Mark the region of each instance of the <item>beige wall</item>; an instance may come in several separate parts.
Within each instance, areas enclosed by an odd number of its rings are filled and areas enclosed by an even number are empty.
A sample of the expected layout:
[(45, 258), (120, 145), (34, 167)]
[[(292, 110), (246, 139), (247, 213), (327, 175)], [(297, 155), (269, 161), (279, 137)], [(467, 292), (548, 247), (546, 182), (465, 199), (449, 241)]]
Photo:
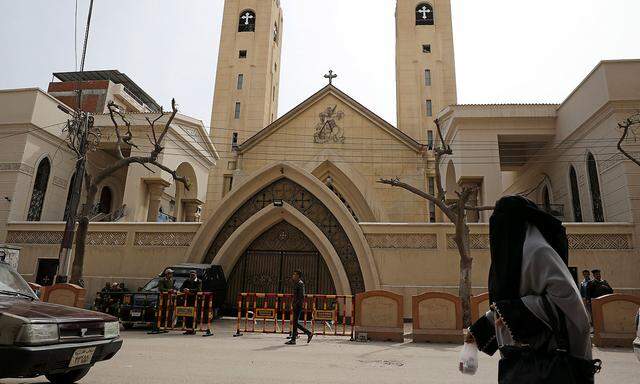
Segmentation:
[[(87, 299), (91, 300), (94, 294), (107, 282), (125, 282), (130, 289), (134, 290), (143, 285), (149, 280), (163, 271), (165, 267), (186, 261), (186, 251), (190, 242), (200, 225), (195, 223), (162, 224), (156, 223), (91, 223), (84, 269), (84, 278), (87, 290)], [(61, 234), (64, 228), (63, 223), (13, 223), (9, 225), (8, 243), (20, 244), (19, 272), (29, 281), (35, 281), (37, 271), (38, 259), (57, 259)]]
[[(397, 224), (360, 224), (372, 250), (380, 276), (381, 288), (403, 295), (405, 304), (405, 317), (410, 317), (411, 297), (428, 291), (439, 291), (457, 294), (459, 278), (459, 258), (457, 250), (448, 237), (455, 232), (452, 224)], [(640, 260), (637, 249), (633, 249), (634, 226), (630, 224), (567, 224), (571, 247), (570, 254), (570, 266), (576, 266), (578, 270), (598, 268), (602, 269), (604, 277), (608, 280), (617, 292), (640, 294), (640, 278), (637, 273), (640, 268)], [(488, 224), (473, 224), (471, 228), (472, 255), (474, 259), (472, 274), (472, 287), (475, 294), (486, 292), (488, 271), (490, 263), (488, 232)], [(592, 249), (599, 246), (605, 249)]]

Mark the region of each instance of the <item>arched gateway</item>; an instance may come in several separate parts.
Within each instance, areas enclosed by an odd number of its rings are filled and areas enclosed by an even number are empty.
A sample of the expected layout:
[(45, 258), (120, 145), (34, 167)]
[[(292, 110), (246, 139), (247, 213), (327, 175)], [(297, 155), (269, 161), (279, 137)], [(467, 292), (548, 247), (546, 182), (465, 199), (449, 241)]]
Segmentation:
[(347, 208), (335, 193), (311, 174), (286, 162), (269, 166), (246, 180), (227, 196), (199, 231), (189, 251), (189, 261), (211, 263), (222, 265), (229, 281), (228, 303), (241, 291), (286, 291), (288, 278), (292, 270), (300, 267), (307, 275), (308, 292), (313, 293), (325, 293), (352, 294), (377, 287), (379, 280), (369, 247), (360, 228)]

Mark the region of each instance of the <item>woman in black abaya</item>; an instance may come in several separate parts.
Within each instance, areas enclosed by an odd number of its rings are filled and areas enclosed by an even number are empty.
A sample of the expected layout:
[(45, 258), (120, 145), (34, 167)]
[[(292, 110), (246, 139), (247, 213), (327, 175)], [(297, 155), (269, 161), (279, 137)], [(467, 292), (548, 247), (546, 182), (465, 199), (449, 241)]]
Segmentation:
[(489, 276), (489, 289), (491, 310), (470, 327), (466, 342), (475, 342), (480, 350), (491, 355), (500, 349), (499, 383), (560, 383), (564, 384), (593, 382), (593, 377), (598, 363), (592, 360), (589, 318), (576, 285), (568, 269), (568, 244), (565, 230), (560, 221), (538, 208), (533, 202), (518, 196), (509, 196), (498, 201), (490, 221), (491, 266)]

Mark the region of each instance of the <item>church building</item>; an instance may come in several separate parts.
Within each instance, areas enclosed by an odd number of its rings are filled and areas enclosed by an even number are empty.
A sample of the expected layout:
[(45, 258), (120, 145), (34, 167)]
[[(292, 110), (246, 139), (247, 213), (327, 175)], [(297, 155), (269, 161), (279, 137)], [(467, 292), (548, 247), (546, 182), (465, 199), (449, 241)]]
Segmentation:
[[(438, 166), (448, 199), (456, 199), (455, 191), (468, 184), (476, 187), (473, 204), (490, 205), (506, 194), (524, 194), (564, 221), (569, 235), (570, 264), (579, 270), (599, 268), (618, 293), (640, 294), (640, 255), (636, 246), (640, 230), (640, 169), (615, 149), (620, 136), (616, 123), (640, 108), (640, 60), (602, 61), (561, 104), (458, 105), (451, 8), (450, 0), (396, 0), (396, 35), (397, 126), (391, 124), (338, 88), (335, 72), (326, 73), (327, 84), (282, 116), (277, 115), (280, 86), (282, 44), (287, 22), (279, 0), (225, 0), (209, 138), (194, 141), (217, 144), (203, 149), (216, 158), (204, 178), (198, 176), (198, 193), (188, 200), (204, 206), (199, 220), (180, 223), (102, 223), (89, 226), (95, 242), (88, 245), (84, 272), (89, 292), (95, 292), (107, 281), (126, 281), (130, 287), (140, 286), (168, 265), (184, 262), (221, 264), (228, 281), (227, 304), (234, 305), (238, 292), (287, 292), (292, 271), (302, 269), (308, 293), (354, 294), (374, 290), (389, 290), (404, 296), (404, 318), (411, 318), (411, 296), (431, 291), (458, 293), (460, 260), (453, 237), (455, 229), (430, 202), (399, 188), (377, 183), (382, 178), (396, 178), (432, 194), (436, 191), (436, 163), (433, 149), (442, 145), (436, 122), (441, 128), (443, 142), (453, 150)], [(49, 238), (63, 228), (62, 223), (26, 223), (17, 218), (6, 225), (8, 244), (21, 247), (20, 272), (33, 281), (38, 258), (57, 256), (58, 245)], [(489, 261), (488, 212), (469, 218), (473, 265), (472, 282), (474, 295), (486, 292)], [(145, 217), (146, 204), (142, 204), (131, 217)], [(639, 153), (637, 143), (623, 142), (631, 153)], [(196, 173), (208, 164), (199, 160)]]

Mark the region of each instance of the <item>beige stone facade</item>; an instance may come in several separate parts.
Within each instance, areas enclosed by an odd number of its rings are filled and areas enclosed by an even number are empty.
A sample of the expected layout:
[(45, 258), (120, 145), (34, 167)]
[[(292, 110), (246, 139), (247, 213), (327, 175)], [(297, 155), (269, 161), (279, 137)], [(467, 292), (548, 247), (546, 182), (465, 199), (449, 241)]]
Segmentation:
[[(453, 240), (454, 226), (441, 220), (426, 201), (407, 192), (377, 183), (380, 178), (399, 178), (422, 189), (432, 189), (435, 166), (428, 135), (438, 117), (446, 141), (454, 151), (440, 166), (448, 197), (454, 198), (456, 189), (469, 184), (479, 186), (476, 204), (489, 205), (505, 194), (523, 193), (566, 222), (569, 235), (571, 266), (581, 269), (599, 267), (617, 292), (640, 295), (639, 213), (638, 168), (617, 153), (615, 146), (620, 133), (615, 124), (640, 107), (640, 61), (609, 61), (599, 64), (562, 104), (457, 105), (450, 1), (397, 1), (398, 127), (388, 123), (334, 85), (327, 85), (281, 117), (275, 116), (278, 95), (280, 44), (284, 21), (278, 0), (230, 0), (226, 1), (210, 136), (205, 139), (201, 124), (181, 115), (163, 160), (194, 175), (198, 187), (188, 192), (174, 188), (169, 178), (136, 167), (112, 181), (122, 185), (121, 201), (132, 207), (131, 221), (147, 221), (150, 205), (170, 208), (169, 202), (183, 201), (177, 215), (191, 222), (193, 206), (205, 201), (203, 222), (183, 224), (92, 223), (85, 268), (86, 283), (93, 291), (105, 281), (124, 280), (134, 288), (161, 271), (167, 264), (182, 262), (221, 264), (228, 279), (238, 286), (237, 274), (251, 259), (256, 270), (245, 280), (273, 286), (285, 283), (286, 276), (274, 276), (278, 261), (255, 262), (257, 257), (280, 257), (280, 265), (294, 266), (310, 255), (319, 255), (336, 294), (354, 294), (381, 289), (402, 295), (404, 317), (412, 317), (412, 297), (427, 292), (458, 293), (459, 259)], [(21, 246), (20, 272), (33, 279), (39, 258), (55, 257), (62, 223), (24, 223), (24, 210), (9, 217), (7, 243)], [(471, 246), (474, 259), (472, 282), (474, 294), (485, 293), (489, 261), (488, 213), (481, 214), (471, 226)], [(35, 168), (36, 156), (27, 161), (11, 160), (11, 178), (1, 185), (16, 185), (29, 191), (28, 167)], [(306, 241), (303, 249), (294, 249), (292, 229), (275, 234), (267, 245), (261, 238), (284, 222)], [(55, 207), (46, 220), (59, 220), (63, 208)], [(208, 162), (217, 155), (210, 142), (220, 143), (218, 164)], [(426, 100), (431, 100), (432, 116), (426, 116)], [(52, 100), (45, 93), (34, 91), (37, 98)], [(637, 145), (629, 141), (630, 152), (638, 153)], [(253, 27), (242, 24), (247, 20), (256, 21)], [(28, 197), (15, 206), (24, 208)], [(39, 127), (56, 122), (41, 121)], [(576, 170), (573, 183), (570, 168)], [(194, 143), (210, 143), (200, 148)]]

